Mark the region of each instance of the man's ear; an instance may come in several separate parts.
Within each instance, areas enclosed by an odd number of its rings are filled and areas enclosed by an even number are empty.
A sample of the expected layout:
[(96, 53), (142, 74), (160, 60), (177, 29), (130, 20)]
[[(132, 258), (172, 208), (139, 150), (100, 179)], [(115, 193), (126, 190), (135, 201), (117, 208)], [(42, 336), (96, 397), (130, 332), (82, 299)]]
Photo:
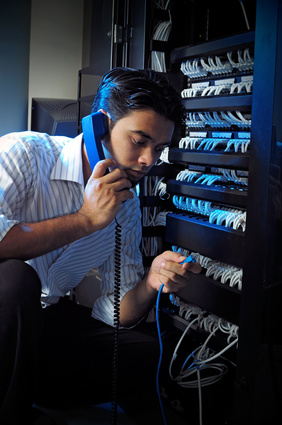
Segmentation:
[(111, 119), (110, 114), (103, 109), (99, 109), (98, 113), (99, 112), (100, 112), (106, 115), (107, 117), (108, 123), (108, 127), (110, 127), (110, 123)]

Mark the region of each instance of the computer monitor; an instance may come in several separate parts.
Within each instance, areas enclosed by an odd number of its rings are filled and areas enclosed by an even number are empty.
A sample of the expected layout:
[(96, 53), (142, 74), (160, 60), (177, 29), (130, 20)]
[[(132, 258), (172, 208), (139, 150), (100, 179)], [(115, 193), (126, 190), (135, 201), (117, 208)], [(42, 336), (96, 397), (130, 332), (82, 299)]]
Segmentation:
[(44, 98), (33, 98), (32, 101), (31, 128), (32, 131), (43, 132), (52, 135), (58, 135), (70, 137), (74, 137), (78, 134), (77, 127), (77, 99), (66, 99)]

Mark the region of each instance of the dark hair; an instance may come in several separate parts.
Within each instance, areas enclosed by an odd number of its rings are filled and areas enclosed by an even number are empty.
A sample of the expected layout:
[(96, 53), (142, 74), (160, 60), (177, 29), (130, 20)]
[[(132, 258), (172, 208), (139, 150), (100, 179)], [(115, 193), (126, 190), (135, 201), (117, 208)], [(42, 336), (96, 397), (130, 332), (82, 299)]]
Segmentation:
[(167, 79), (161, 76), (154, 71), (148, 69), (140, 70), (118, 67), (113, 69), (104, 75), (99, 85), (92, 109), (92, 113), (102, 109), (109, 113), (112, 121), (115, 122), (124, 117), (135, 110), (142, 109), (151, 109), (177, 124), (182, 124), (184, 109), (181, 102), (181, 97), (177, 91), (170, 85)]

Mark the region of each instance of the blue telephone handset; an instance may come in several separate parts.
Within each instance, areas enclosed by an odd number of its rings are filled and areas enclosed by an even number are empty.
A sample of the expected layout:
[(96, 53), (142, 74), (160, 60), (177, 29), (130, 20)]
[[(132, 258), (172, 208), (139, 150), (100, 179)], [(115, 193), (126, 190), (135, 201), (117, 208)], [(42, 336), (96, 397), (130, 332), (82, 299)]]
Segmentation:
[(97, 112), (82, 118), (82, 126), (84, 141), (92, 172), (97, 162), (105, 158), (101, 141), (100, 139), (108, 133), (108, 125), (107, 118), (106, 114), (101, 112)]

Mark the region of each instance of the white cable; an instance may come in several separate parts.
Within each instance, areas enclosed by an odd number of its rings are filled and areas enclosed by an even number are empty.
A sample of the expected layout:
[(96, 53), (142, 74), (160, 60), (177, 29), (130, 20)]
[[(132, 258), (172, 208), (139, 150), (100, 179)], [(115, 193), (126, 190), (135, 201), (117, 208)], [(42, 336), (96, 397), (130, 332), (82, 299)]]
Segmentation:
[(173, 362), (174, 362), (177, 356), (177, 351), (183, 340), (188, 331), (195, 322), (198, 321), (198, 317), (196, 317), (190, 322), (188, 324), (177, 344), (174, 350), (169, 367), (169, 374), (172, 380), (176, 382), (177, 378), (174, 378), (171, 371)]
[(202, 390), (201, 381), (200, 370), (197, 366), (197, 376), (198, 390), (199, 408), (199, 425), (202, 425)]
[[(159, 23), (153, 35), (153, 40), (168, 41), (169, 36), (171, 31), (172, 25), (171, 15), (169, 10), (168, 9), (168, 5), (169, 7), (170, 0), (167, 0), (167, 2), (161, 6), (159, 3), (159, 5), (162, 9), (168, 10), (169, 15), (169, 21), (164, 21)], [(159, 72), (166, 72), (165, 53), (166, 52), (152, 51), (151, 54), (151, 68), (156, 71)]]
[(232, 58), (232, 52), (228, 52), (227, 55), (228, 60), (232, 67), (239, 70), (240, 71), (250, 71), (252, 70), (254, 65), (254, 61), (251, 57), (249, 51), (249, 49), (245, 49), (242, 58), (242, 53), (239, 49), (237, 52), (237, 56), (238, 60), (237, 64)]
[(238, 338), (235, 339), (219, 352), (217, 353), (213, 356), (209, 358), (207, 359), (209, 360), (204, 360), (202, 361), (198, 360), (198, 363), (199, 365), (204, 364), (207, 362), (210, 362), (216, 359), (226, 352), (230, 348), (238, 342)]
[[(226, 365), (215, 363), (209, 363), (213, 360), (219, 357), (230, 348), (238, 341), (238, 328), (233, 325), (226, 325), (226, 322), (222, 323), (222, 319), (216, 317), (211, 315), (207, 317), (203, 317), (203, 312), (202, 312), (188, 324), (185, 330), (180, 338), (172, 356), (169, 368), (169, 374), (172, 379), (180, 385), (187, 388), (194, 388), (199, 385), (199, 381), (187, 381), (188, 378), (195, 373), (195, 370), (206, 370), (209, 368), (217, 369), (220, 374), (201, 379), (201, 385), (210, 385), (218, 381), (226, 373), (227, 369)], [(172, 365), (176, 358), (179, 347), (188, 331), (197, 320), (199, 325), (200, 323), (204, 324), (204, 328), (210, 333), (203, 345), (199, 347), (188, 356), (183, 364), (178, 376), (174, 377), (172, 374)], [(207, 346), (208, 342), (218, 329), (222, 330), (225, 333), (229, 333), (229, 340), (234, 337), (236, 338), (231, 342), (228, 341), (228, 345), (218, 353), (210, 355), (210, 351)], [(187, 368), (187, 363), (191, 358), (195, 359), (192, 365)], [(195, 364), (194, 368), (190, 367)]]
[(248, 30), (250, 30), (250, 27), (247, 16), (244, 5), (242, 0), (239, 0), (243, 13), (246, 25)]
[[(243, 271), (242, 269), (226, 263), (220, 262), (204, 256), (198, 253), (192, 252), (176, 246), (173, 246), (172, 249), (174, 252), (178, 252), (185, 256), (191, 255), (193, 259), (199, 263), (202, 267), (202, 268), (206, 269), (205, 276), (209, 277), (215, 280), (220, 280), (221, 284), (225, 284), (229, 281), (229, 286), (237, 286), (240, 291), (242, 288), (242, 281)], [(177, 306), (181, 305), (184, 310), (185, 306), (178, 298)], [(231, 284), (231, 280), (234, 275), (237, 275), (233, 279)]]
[(165, 226), (166, 224), (166, 220), (167, 214), (171, 212), (172, 211), (161, 211), (157, 216), (155, 222), (155, 226)]
[(169, 147), (166, 147), (162, 152), (159, 159), (160, 162), (157, 163), (157, 165), (161, 165), (164, 162), (170, 164), (170, 161), (168, 160), (169, 152)]

